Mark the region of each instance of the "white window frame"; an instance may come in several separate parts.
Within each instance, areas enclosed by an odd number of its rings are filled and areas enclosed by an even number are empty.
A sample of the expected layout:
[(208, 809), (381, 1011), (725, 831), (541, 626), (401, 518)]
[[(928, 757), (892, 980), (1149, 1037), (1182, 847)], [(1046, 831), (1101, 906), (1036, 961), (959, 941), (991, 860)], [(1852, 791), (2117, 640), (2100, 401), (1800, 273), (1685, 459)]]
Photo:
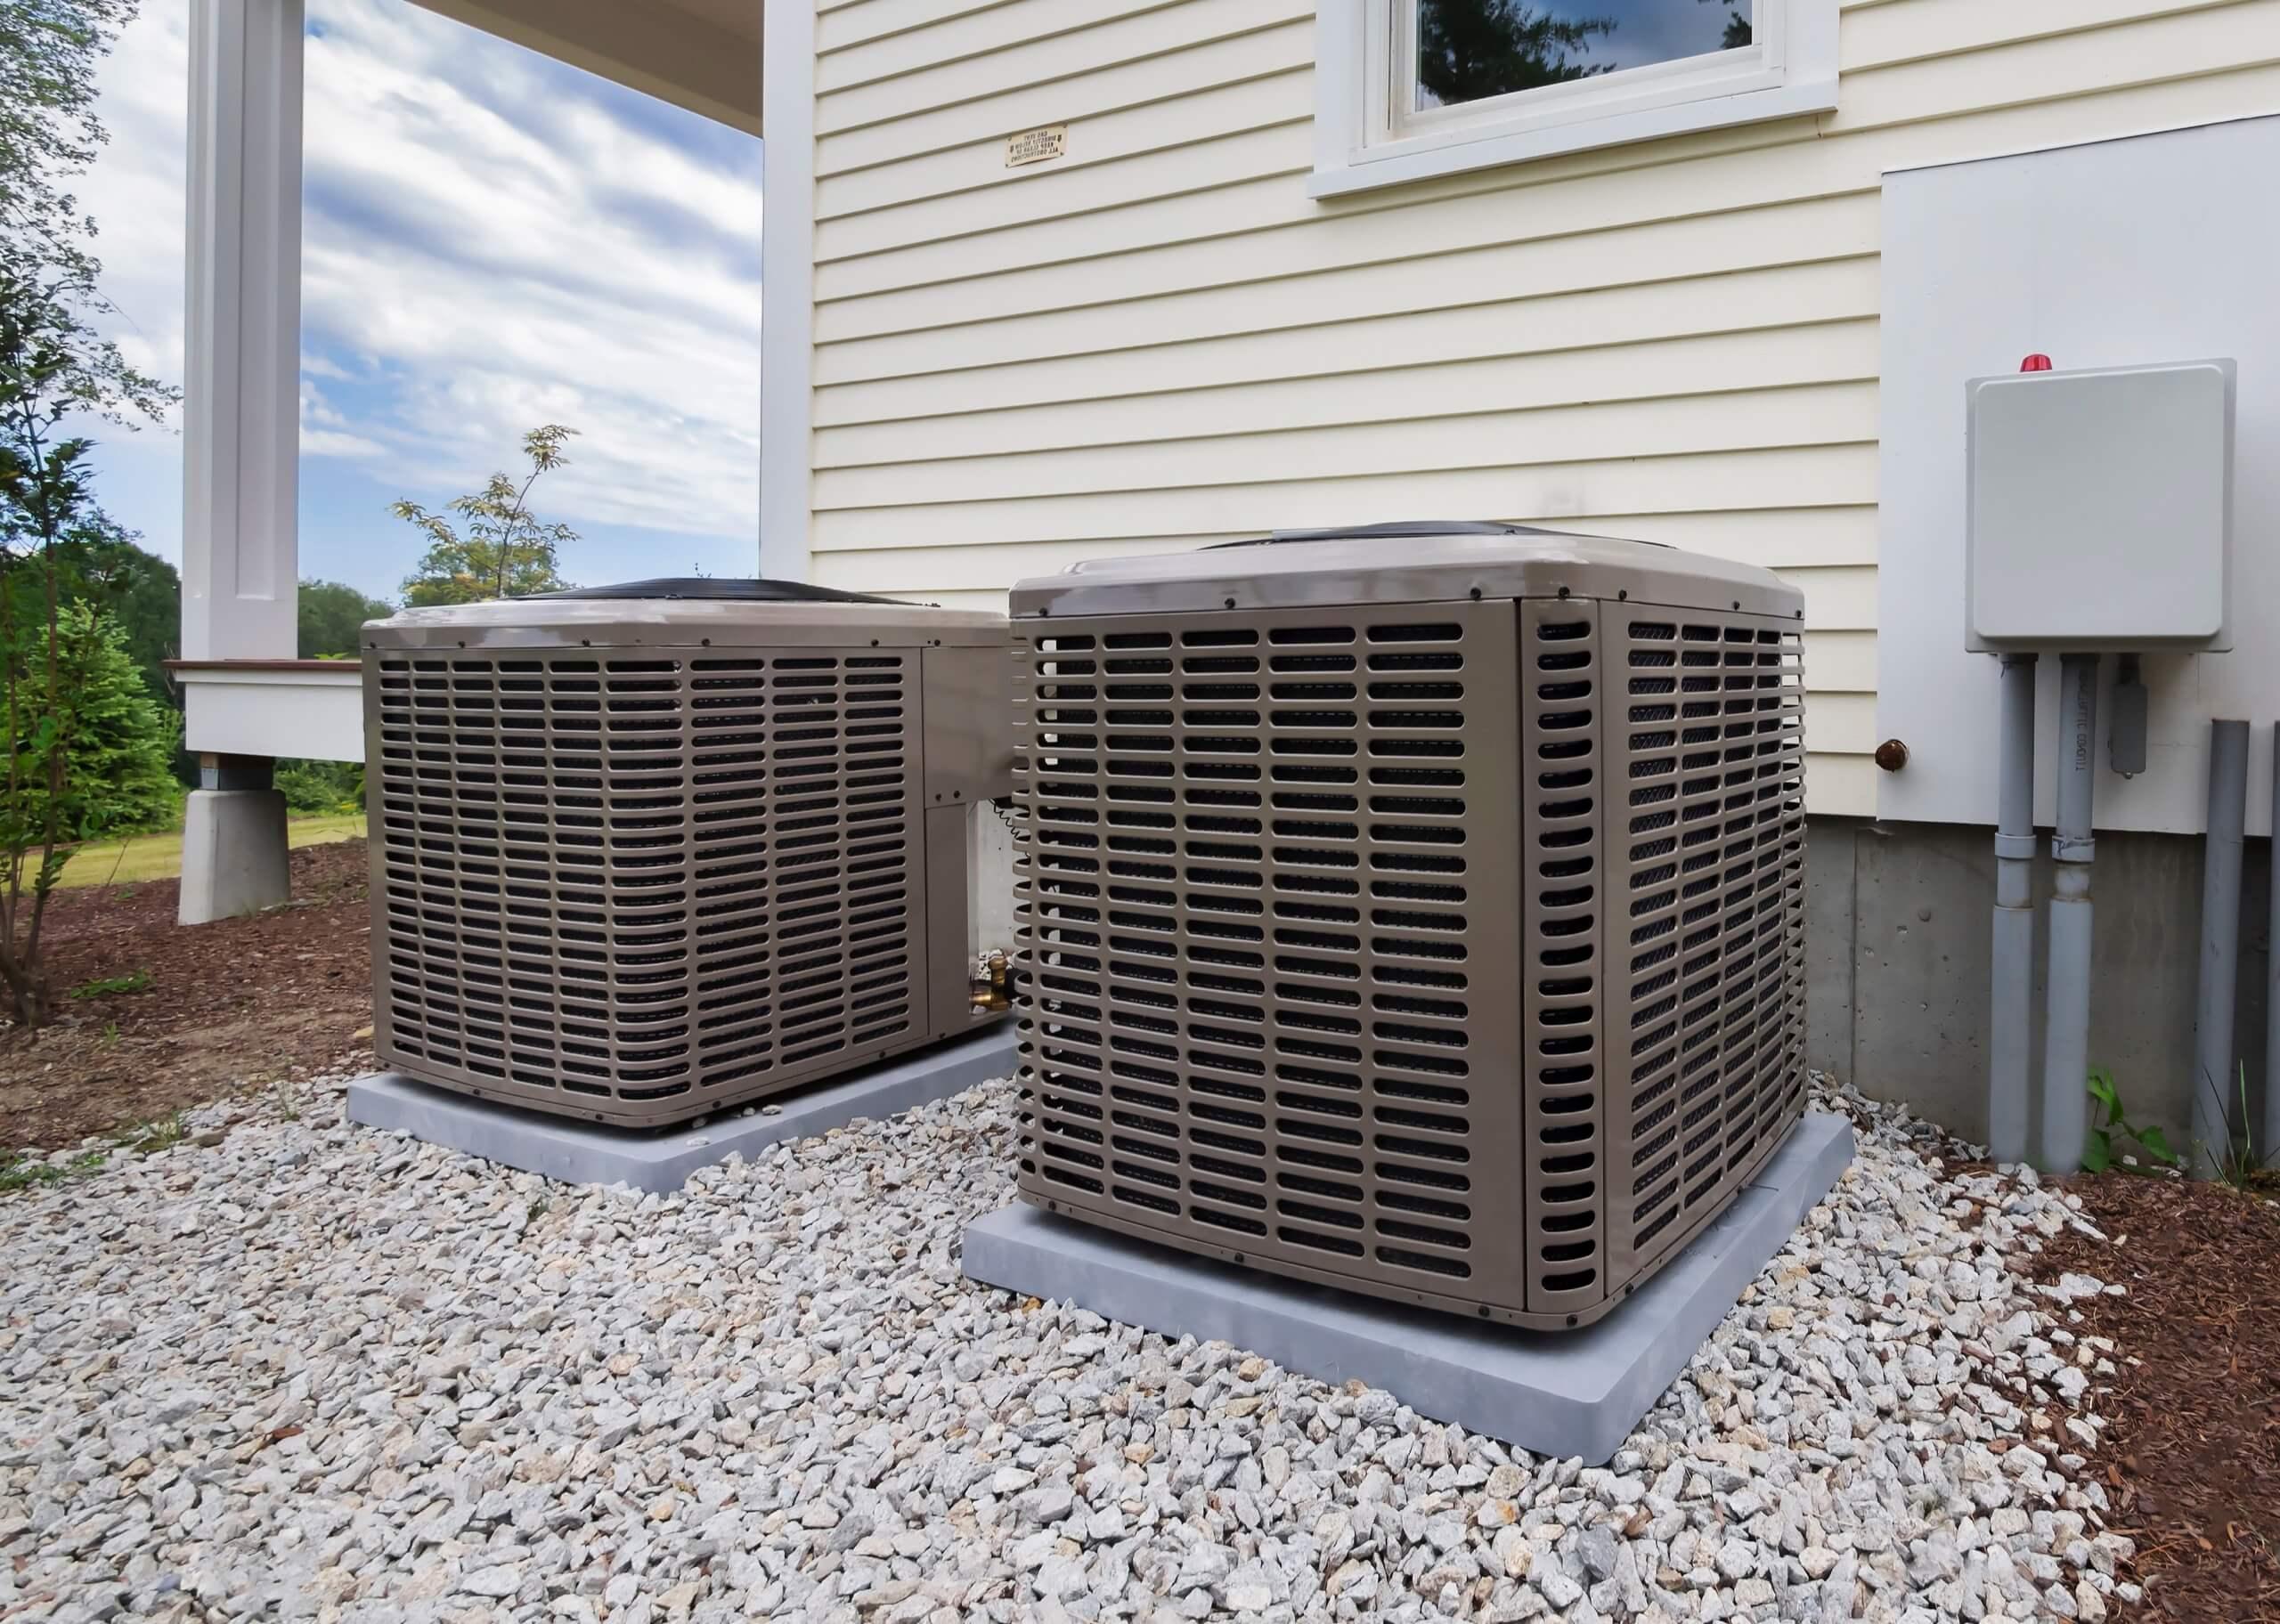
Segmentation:
[(1324, 197), (1573, 151), (1832, 110), (1836, 104), (1837, 0), (1754, 0), (1754, 45), (1445, 108), (1410, 111), (1414, 0), (1318, 0), (1316, 35), (1315, 162), (1309, 191)]

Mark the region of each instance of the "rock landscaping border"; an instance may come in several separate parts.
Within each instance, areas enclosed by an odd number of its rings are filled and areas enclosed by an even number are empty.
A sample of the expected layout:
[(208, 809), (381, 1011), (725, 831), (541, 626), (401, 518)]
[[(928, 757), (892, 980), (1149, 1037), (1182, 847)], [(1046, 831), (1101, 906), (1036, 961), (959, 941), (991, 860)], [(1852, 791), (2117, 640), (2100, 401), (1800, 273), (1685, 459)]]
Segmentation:
[(1860, 1128), (1854, 1167), (1756, 1279), (1605, 1468), (1532, 1456), (1417, 1416), (1395, 1393), (1299, 1376), (1246, 1350), (1165, 1338), (965, 1281), (957, 1246), (965, 1225), (1009, 1199), (1017, 1098), (1006, 1084), (699, 1173), (670, 1197), (568, 1187), (344, 1124), (339, 1076), (312, 1095), (191, 1114), (193, 1139), (0, 1202), (0, 1616), (78, 1624), (113, 1619), (656, 1624), (767, 1618), (871, 1624), (1162, 1618), (1761, 1620), (2099, 1619), (2136, 1598), (2129, 1539), (2113, 1531), (2095, 1386), (2114, 1368), (2023, 1275), (2036, 1249), (2082, 1221), (2068, 1195), (1955, 1166), (1951, 1146), (1906, 1116), (1832, 1092)]

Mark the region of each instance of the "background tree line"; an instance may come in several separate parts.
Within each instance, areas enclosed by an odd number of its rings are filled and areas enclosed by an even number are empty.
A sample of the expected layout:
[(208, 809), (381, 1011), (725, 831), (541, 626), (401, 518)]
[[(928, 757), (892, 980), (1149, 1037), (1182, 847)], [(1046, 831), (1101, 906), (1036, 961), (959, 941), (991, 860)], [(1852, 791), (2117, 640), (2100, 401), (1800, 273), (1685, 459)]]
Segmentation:
[[(52, 892), (76, 843), (163, 823), (177, 816), (190, 765), (183, 754), (181, 696), (164, 667), (179, 646), (180, 574), (104, 512), (94, 485), (94, 434), (165, 426), (180, 391), (131, 364), (101, 329), (116, 312), (104, 296), (96, 225), (72, 192), (108, 139), (96, 110), (95, 70), (137, 11), (137, 0), (0, 0), (0, 1011), (19, 1024), (41, 1025), (53, 1011), (40, 941)], [(557, 588), (556, 549), (574, 532), (537, 520), (528, 500), (537, 478), (562, 465), (570, 429), (549, 425), (525, 437), (525, 475), (501, 475), (437, 515), (404, 501), (391, 509), (426, 536), (428, 549), (404, 585), (408, 602), (444, 603)], [(338, 582), (305, 582), (299, 604), (299, 654), (310, 658), (354, 657), (359, 625), (393, 608)], [(362, 793), (354, 766), (284, 762), (278, 778), (289, 800), (307, 808), (350, 803)]]

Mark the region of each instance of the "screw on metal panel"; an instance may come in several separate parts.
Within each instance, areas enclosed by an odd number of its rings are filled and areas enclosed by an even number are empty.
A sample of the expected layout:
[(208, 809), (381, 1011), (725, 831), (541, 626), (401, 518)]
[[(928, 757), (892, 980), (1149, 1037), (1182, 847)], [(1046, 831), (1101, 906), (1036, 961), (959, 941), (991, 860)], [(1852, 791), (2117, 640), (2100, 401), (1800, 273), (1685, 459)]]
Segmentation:
[(1480, 601), (1483, 597), (1483, 589), (1476, 586), (1470, 589), (1470, 596), (1473, 601)]
[(1627, 601), (1628, 594), (1627, 589), (1618, 589), (1618, 601)]
[(1910, 749), (1903, 741), (1896, 738), (1889, 738), (1879, 744), (1874, 751), (1873, 759), (1877, 766), (1886, 772), (1898, 772), (1906, 767), (1910, 759)]
[(1572, 1328), (1577, 1322), (1577, 1316), (1571, 1314), (1567, 1316), (1566, 1324)]
[(1234, 609), (1236, 605), (1236, 599), (1230, 595), (1224, 599), (1224, 607), (1227, 609)]
[(1557, 597), (1563, 601), (1570, 597), (1570, 589), (1566, 586), (1562, 586), (1558, 589)]
[(1741, 610), (1742, 605), (1739, 600), (1734, 600), (1731, 606), (1734, 612), (1738, 612)]

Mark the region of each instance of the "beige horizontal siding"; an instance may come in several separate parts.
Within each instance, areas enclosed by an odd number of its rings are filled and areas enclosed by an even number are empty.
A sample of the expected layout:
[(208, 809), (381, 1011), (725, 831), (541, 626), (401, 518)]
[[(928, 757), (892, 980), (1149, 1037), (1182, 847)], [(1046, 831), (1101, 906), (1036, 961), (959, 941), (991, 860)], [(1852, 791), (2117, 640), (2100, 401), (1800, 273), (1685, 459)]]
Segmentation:
[[(1137, 159), (1177, 154), (1193, 142), (1260, 131), (1312, 118), (1311, 77), (1302, 65), (1283, 62), (1278, 53), (1276, 72), (1266, 79), (1210, 84), (1180, 95), (1181, 120), (1168, 124), (1156, 102), (1106, 112), (1086, 121), (1077, 147), (1052, 166), (1050, 175), (1005, 167), (1003, 134), (890, 163), (820, 175), (815, 192), (818, 240), (833, 258), (875, 251), (908, 240), (976, 232), (998, 222), (1035, 217), (1039, 205), (1022, 194), (1049, 179), (1054, 190), (1070, 193), (1108, 184), (1128, 197), (1162, 188), (1160, 165), (1140, 166)], [(1095, 191), (1063, 204), (1104, 207), (1113, 199)]]
[(815, 124), (818, 134), (827, 134), (1037, 88), (1112, 67), (1145, 62), (1201, 40), (1234, 37), (1289, 21), (1299, 8), (1296, 0), (1184, 0), (1103, 20), (1073, 31), (1057, 29), (1053, 20), (1064, 10), (1115, 11), (1088, 0), (1019, 0), (1038, 20), (1040, 30), (1003, 50), (979, 56), (957, 55), (912, 71), (865, 78), (862, 62), (875, 49), (907, 50), (924, 37), (900, 33), (879, 47), (864, 46), (818, 62), (835, 64), (828, 77), (843, 82), (842, 89), (819, 84)]
[[(1088, 118), (1162, 106), (1213, 87), (1245, 84), (1277, 72), (1311, 71), (1312, 23), (1287, 22), (1209, 36), (1169, 53), (1117, 64), (1082, 76), (1079, 81), (1043, 81), (1001, 94), (909, 113), (891, 122), (819, 132), (816, 144), (817, 175), (827, 178), (865, 169), (899, 166), (960, 148), (984, 150), (997, 164), (996, 178), (1018, 178), (1002, 171), (1002, 139), (1007, 132), (1066, 118), (1073, 103), (1081, 103)], [(1181, 126), (1159, 120), (1160, 128), (1177, 139)], [(987, 178), (991, 169), (986, 165), (972, 171), (969, 178)]]
[[(1811, 410), (1829, 394), (1874, 388), (1878, 337), (1874, 321), (1855, 319), (1836, 333), (1816, 326), (1791, 326), (1551, 353), (1416, 360), (1405, 345), (1392, 352), (1407, 364), (1385, 366), (1388, 352), (1375, 345), (1340, 354), (1342, 335), (1316, 336), (1311, 367), (1347, 366), (1353, 370), (1307, 370), (1266, 381), (1128, 394), (1104, 400), (1080, 398), (997, 410), (962, 409), (818, 428), (814, 463), (821, 470), (1001, 456), (1009, 441), (1043, 451), (1145, 446), (1185, 448), (1173, 477), (1209, 478), (1209, 460), (1185, 461), (1190, 442), (1243, 442), (1253, 467), (1266, 466), (1275, 435), (1307, 431), (1390, 426), (1385, 445), (1364, 447), (1369, 456), (1443, 456), (1477, 434), (1522, 435), (1488, 449), (1507, 454), (1517, 443), (1541, 458), (1577, 415), (1691, 400), (1718, 434), (1739, 432), (1744, 419), (1779, 398), (1750, 391), (1804, 392), (1784, 409)], [(1408, 447), (1402, 436), (1415, 431), (1444, 437), (1438, 446)], [(1340, 436), (1307, 432), (1298, 446), (1332, 445)], [(1609, 417), (1594, 432), (1629, 432)], [(1820, 426), (1807, 426), (1806, 438), (1827, 438)]]
[(923, 532), (936, 545), (953, 546), (981, 540), (1045, 540), (1073, 534), (1170, 538), (1220, 532), (1323, 527), (1388, 514), (1526, 516), (1543, 522), (1573, 522), (1602, 513), (1665, 513), (1844, 505), (1870, 498), (1877, 458), (1872, 444), (1767, 449), (1510, 467), (1488, 467), (1350, 476), (1326, 464), (1311, 477), (1272, 483), (1190, 486), (1139, 493), (1120, 490), (1024, 499), (987, 498), (913, 505), (816, 508), (810, 535), (818, 551), (904, 542)]
[(929, 84), (951, 87), (970, 85), (983, 70), (972, 67), (978, 60), (1058, 37), (1086, 33), (1176, 4), (1179, 0), (1013, 0), (1007, 4), (970, 7), (955, 4), (930, 8), (904, 4), (901, 22), (854, 38), (848, 25), (861, 19), (843, 12), (818, 31), (816, 86), (820, 94), (841, 93), (892, 79), (912, 87)]
[[(827, 343), (815, 357), (819, 386), (953, 369), (973, 373), (1021, 361), (1182, 346), (1181, 359), (1207, 369), (1226, 366), (1220, 349), (1203, 342), (1295, 329), (1349, 328), (1301, 341), (1325, 361), (1372, 354), (1402, 360), (1410, 331), (1358, 325), (1396, 315), (1417, 316), (1460, 345), (1469, 331), (1485, 346), (1571, 345), (1573, 323), (1599, 321), (1601, 330), (1582, 342), (1609, 345), (1673, 332), (1713, 330), (1730, 319), (1747, 327), (1751, 311), (1777, 314), (1787, 300), (1787, 284), (1698, 286), (1703, 279), (1791, 270), (1857, 258), (1844, 313), (1875, 313), (1875, 199), (1867, 195), (1625, 228), (1600, 241), (1584, 237), (1436, 256), (1424, 269), (1409, 261), (1240, 282), (1112, 302), (1113, 320), (1098, 304), (976, 318), (868, 338), (851, 334)], [(1628, 299), (1589, 298), (1622, 290)]]
[[(1873, 629), (1876, 530), (1873, 506), (1779, 511), (1761, 509), (1738, 514), (1600, 515), (1588, 522), (1592, 532), (1685, 547), (1771, 568), (1797, 582), (1807, 593), (1809, 626), (1851, 630)], [(975, 581), (1006, 583), (1060, 572), (1081, 562), (1150, 551), (1185, 550), (1257, 535), (1255, 530), (1140, 538), (1094, 537), (1024, 541), (981, 541), (953, 548), (929, 544), (845, 548), (818, 556), (818, 579), (847, 589), (891, 594), (964, 591)]]
[[(816, 578), (836, 586), (995, 607), (1013, 581), (1122, 552), (1194, 547), (1264, 530), (1427, 515), (1518, 518), (1691, 547), (1779, 569), (1805, 592), (1812, 805), (1830, 814), (1874, 810), (1878, 189), (1885, 170), (2280, 110), (2280, 0), (1854, 0), (1842, 14), (1840, 107), (1832, 114), (1571, 155), (1320, 203), (1311, 199), (1313, 5), (1298, 0), (829, 0), (818, 9), (812, 526)], [(1065, 158), (1008, 170), (1006, 134), (1052, 122), (1069, 126)]]

